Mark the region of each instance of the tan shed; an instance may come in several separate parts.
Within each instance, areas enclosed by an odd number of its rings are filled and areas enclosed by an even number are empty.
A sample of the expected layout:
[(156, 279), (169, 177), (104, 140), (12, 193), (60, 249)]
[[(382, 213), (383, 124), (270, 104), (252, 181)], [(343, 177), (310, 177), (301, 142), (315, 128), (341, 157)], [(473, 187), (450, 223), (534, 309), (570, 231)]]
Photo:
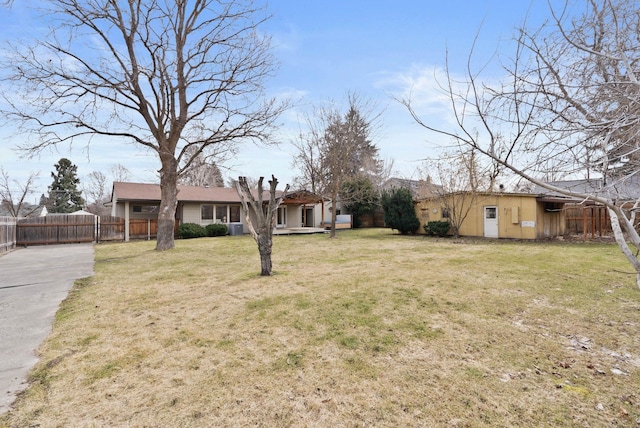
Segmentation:
[(563, 207), (565, 203), (575, 202), (567, 198), (542, 196), (525, 193), (483, 193), (458, 192), (449, 194), (422, 199), (415, 203), (416, 214), (421, 223), (419, 233), (424, 233), (424, 225), (431, 221), (448, 221), (451, 216), (451, 208), (455, 207), (466, 212), (466, 216), (460, 227), (459, 235), (493, 238), (527, 239), (531, 240), (552, 238), (564, 235), (565, 225)]

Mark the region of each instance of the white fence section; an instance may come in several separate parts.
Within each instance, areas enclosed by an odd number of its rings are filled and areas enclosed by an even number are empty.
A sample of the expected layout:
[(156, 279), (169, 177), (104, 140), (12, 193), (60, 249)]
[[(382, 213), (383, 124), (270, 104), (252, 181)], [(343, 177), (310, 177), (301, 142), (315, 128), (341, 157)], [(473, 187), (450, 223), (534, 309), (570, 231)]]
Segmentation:
[(16, 244), (16, 239), (17, 219), (13, 217), (5, 216), (0, 216), (0, 254), (10, 251), (15, 248)]

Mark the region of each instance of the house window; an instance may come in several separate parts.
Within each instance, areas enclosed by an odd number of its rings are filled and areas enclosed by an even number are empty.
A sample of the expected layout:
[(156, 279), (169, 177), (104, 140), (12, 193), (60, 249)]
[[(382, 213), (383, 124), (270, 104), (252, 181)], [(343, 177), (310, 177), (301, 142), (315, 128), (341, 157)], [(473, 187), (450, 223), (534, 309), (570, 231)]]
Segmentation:
[(443, 207), (441, 210), (442, 214), (442, 218), (450, 218), (450, 212), (448, 208)]
[(155, 205), (133, 205), (132, 207), (132, 211), (133, 213), (142, 214), (157, 214), (159, 209), (159, 206)]
[(236, 223), (241, 221), (240, 219), (240, 215), (241, 207), (238, 205), (231, 205), (233, 206), (229, 206), (229, 221), (233, 223)]
[(227, 221), (227, 217), (228, 210), (226, 205), (216, 205), (216, 220), (220, 222), (226, 223)]
[(201, 219), (204, 220), (213, 220), (213, 210), (214, 206), (212, 205), (202, 205), (201, 208)]

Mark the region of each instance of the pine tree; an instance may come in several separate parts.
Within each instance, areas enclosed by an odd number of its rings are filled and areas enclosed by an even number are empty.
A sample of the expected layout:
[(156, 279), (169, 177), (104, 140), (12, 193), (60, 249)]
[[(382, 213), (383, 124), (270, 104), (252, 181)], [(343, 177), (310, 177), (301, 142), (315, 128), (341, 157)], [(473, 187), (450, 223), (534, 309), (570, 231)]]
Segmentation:
[(416, 215), (413, 200), (413, 196), (410, 190), (406, 188), (395, 188), (388, 192), (383, 192), (381, 200), (384, 213), (385, 224), (392, 229), (396, 229), (403, 235), (415, 233), (420, 226), (420, 222)]
[(47, 210), (51, 213), (69, 213), (83, 209), (84, 201), (78, 188), (80, 181), (77, 176), (77, 166), (71, 163), (71, 161), (65, 158), (61, 158), (58, 163), (54, 165), (56, 171), (51, 173), (53, 181), (49, 188), (49, 194), (47, 202)]

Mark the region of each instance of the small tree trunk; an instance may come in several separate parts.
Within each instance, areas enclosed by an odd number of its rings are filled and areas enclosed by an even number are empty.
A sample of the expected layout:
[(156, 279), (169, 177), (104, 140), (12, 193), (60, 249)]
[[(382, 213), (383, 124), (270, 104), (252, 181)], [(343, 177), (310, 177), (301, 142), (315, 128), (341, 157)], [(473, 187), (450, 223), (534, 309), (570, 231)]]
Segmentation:
[(271, 257), (272, 253), (272, 237), (267, 238), (263, 233), (257, 241), (261, 260), (261, 276), (270, 276), (272, 273), (272, 261)]
[(156, 251), (162, 251), (173, 249), (175, 246), (174, 237), (175, 217), (177, 206), (177, 161), (172, 156), (168, 159), (163, 159), (160, 176), (161, 198), (158, 215), (158, 225)]
[(247, 183), (246, 177), (239, 177), (236, 188), (245, 212), (246, 222), (251, 234), (258, 246), (261, 260), (261, 276), (270, 276), (272, 273), (272, 263), (271, 259), (272, 249), (272, 239), (273, 229), (275, 225), (275, 214), (284, 196), (288, 190), (289, 186), (287, 185), (281, 197), (277, 198), (275, 197), (278, 180), (273, 175), (270, 183), (270, 199), (265, 211), (263, 204), (263, 181), (264, 177), (260, 177), (258, 184), (257, 198), (254, 197)]
[(336, 238), (336, 224), (337, 210), (336, 203), (338, 196), (338, 189), (334, 182), (331, 192), (331, 210), (332, 216), (330, 229), (330, 233), (329, 238)]
[(336, 236), (336, 202), (334, 198), (331, 202), (331, 211), (332, 215), (330, 229), (330, 238), (335, 238)]

